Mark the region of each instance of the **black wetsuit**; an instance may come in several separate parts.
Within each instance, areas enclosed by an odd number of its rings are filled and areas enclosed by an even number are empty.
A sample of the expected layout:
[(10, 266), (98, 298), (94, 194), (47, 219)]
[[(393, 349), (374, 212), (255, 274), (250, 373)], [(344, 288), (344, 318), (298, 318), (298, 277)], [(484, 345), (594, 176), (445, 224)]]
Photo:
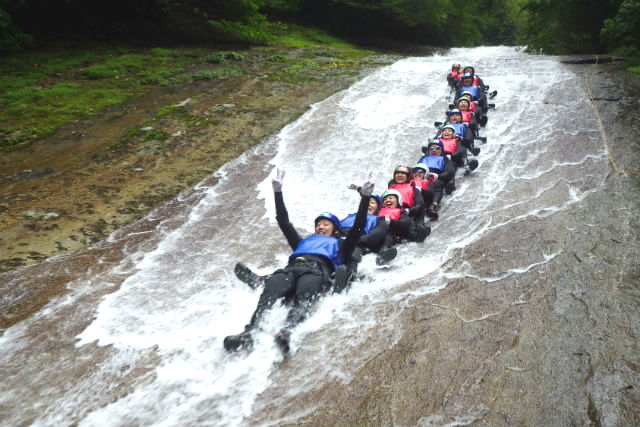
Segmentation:
[[(269, 309), (278, 299), (283, 298), (294, 303), (287, 316), (287, 328), (293, 327), (304, 320), (317, 297), (328, 290), (331, 285), (330, 279), (335, 267), (331, 261), (323, 256), (305, 255), (302, 257), (290, 258), (289, 264), (285, 267), (276, 271), (267, 277), (264, 289), (259, 299), (257, 307), (247, 328), (252, 328), (256, 326), (265, 310)], [(369, 197), (362, 197), (360, 203), (354, 224), (344, 240), (340, 239), (339, 244), (339, 253), (344, 263), (350, 261), (355, 247), (363, 232), (368, 205)], [(299, 243), (303, 240), (290, 222), (281, 192), (275, 192), (276, 217), (278, 224), (291, 248), (295, 251)]]
[[(365, 253), (372, 252), (377, 253), (383, 247), (385, 235), (388, 231), (388, 225), (384, 220), (379, 220), (375, 227), (368, 233), (364, 234), (359, 238), (357, 246), (364, 250)], [(341, 235), (346, 237), (352, 228), (344, 228), (341, 231)]]
[[(425, 202), (423, 198), (423, 194), (421, 189), (413, 186), (414, 190), (414, 203), (412, 207), (408, 209), (407, 213), (409, 217), (413, 218), (417, 226), (420, 226), (424, 224)], [(390, 187), (396, 183), (394, 179), (391, 179), (388, 183), (388, 187)]]

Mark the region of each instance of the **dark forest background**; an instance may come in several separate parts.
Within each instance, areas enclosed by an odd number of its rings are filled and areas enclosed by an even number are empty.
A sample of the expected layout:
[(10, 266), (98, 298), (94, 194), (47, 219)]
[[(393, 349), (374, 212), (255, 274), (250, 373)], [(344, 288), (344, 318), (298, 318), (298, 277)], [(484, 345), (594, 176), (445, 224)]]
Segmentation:
[(39, 47), (48, 42), (73, 38), (101, 41), (113, 39), (140, 42), (161, 40), (190, 41), (198, 40), (263, 44), (268, 44), (281, 26), (291, 23), (314, 26), (351, 41), (372, 46), (390, 47), (397, 43), (410, 43), (435, 46), (526, 45), (530, 51), (549, 53), (596, 53), (609, 52), (627, 56), (637, 56), (640, 36), (640, 0), (90, 0), (0, 0), (0, 52), (4, 53)]

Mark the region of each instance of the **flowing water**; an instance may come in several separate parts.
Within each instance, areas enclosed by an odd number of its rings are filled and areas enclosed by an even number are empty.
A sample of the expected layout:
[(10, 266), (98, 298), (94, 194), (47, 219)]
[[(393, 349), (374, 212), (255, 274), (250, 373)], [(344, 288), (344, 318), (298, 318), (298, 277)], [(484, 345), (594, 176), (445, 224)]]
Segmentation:
[[(4, 425), (194, 425), (221, 426), (250, 424), (258, 410), (262, 415), (271, 405), (284, 406), (291, 397), (332, 380), (346, 382), (372, 357), (393, 345), (401, 330), (397, 315), (413, 298), (440, 290), (453, 277), (472, 276), (488, 282), (534, 270), (557, 256), (557, 252), (531, 251), (493, 268), (491, 258), (500, 256), (499, 249), (484, 260), (452, 261), (455, 251), (526, 218), (543, 218), (568, 208), (600, 185), (606, 172), (606, 154), (600, 142), (599, 128), (580, 77), (568, 70), (554, 57), (528, 56), (510, 47), (455, 49), (445, 56), (405, 59), (377, 71), (347, 90), (313, 106), (305, 115), (173, 201), (93, 247), (1, 275), (1, 307), (29, 297), (31, 291), (64, 282), (69, 293), (54, 300), (34, 316), (4, 331), (0, 341), (0, 422)], [(470, 176), (458, 179), (458, 190), (445, 200), (438, 222), (432, 223), (432, 235), (422, 244), (404, 244), (390, 269), (377, 268), (371, 255), (364, 258), (360, 270), (367, 275), (346, 293), (322, 298), (312, 316), (293, 332), (291, 360), (284, 360), (272, 339), (286, 317), (286, 307), (276, 306), (266, 317), (252, 353), (227, 354), (222, 348), (223, 337), (241, 331), (254, 309), (260, 292), (249, 288), (233, 277), (234, 264), (240, 260), (265, 274), (285, 264), (290, 250), (276, 224), (270, 179), (276, 167), (286, 170), (283, 192), (292, 222), (302, 234), (311, 233), (316, 214), (327, 209), (342, 217), (356, 210), (359, 196), (346, 185), (362, 182), (366, 172), (372, 172), (378, 194), (382, 192), (396, 164), (416, 164), (426, 139), (434, 134), (433, 121), (442, 119), (452, 96), (444, 78), (452, 62), (475, 64), (478, 73), (498, 94), (486, 128), (481, 133), (489, 139), (479, 156), (480, 168)], [(314, 410), (313, 406), (279, 412), (288, 414), (268, 423), (290, 423)], [(286, 365), (288, 376), (279, 374)]]

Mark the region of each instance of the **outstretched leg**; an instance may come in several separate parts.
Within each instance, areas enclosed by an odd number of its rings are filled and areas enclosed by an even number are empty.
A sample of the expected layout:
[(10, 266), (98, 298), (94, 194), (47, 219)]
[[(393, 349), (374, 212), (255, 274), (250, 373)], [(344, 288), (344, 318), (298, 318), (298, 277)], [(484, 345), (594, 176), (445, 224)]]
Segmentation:
[(238, 334), (225, 337), (223, 345), (227, 351), (237, 350), (241, 348), (250, 348), (252, 345), (252, 339), (251, 332), (257, 325), (264, 311), (270, 308), (280, 298), (290, 296), (295, 291), (295, 277), (292, 271), (288, 267), (277, 271), (267, 278), (265, 283), (265, 287), (259, 299), (256, 309), (253, 314), (250, 323), (245, 326), (245, 330)]

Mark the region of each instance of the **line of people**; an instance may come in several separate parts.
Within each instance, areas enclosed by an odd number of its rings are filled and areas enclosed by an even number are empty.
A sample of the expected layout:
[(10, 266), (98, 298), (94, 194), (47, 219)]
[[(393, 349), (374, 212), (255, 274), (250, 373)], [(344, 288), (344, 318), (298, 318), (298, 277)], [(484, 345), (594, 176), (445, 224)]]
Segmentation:
[[(285, 325), (275, 336), (275, 341), (284, 354), (288, 353), (291, 331), (305, 319), (318, 298), (329, 291), (340, 292), (356, 277), (358, 264), (364, 254), (376, 253), (376, 264), (385, 265), (397, 256), (396, 244), (407, 242), (423, 242), (432, 230), (424, 219), (437, 220), (443, 196), (454, 192), (456, 171), (463, 167), (466, 175), (479, 166), (476, 159), (468, 160), (468, 153), (478, 156), (480, 150), (474, 146), (474, 140), (479, 139), (477, 118), (472, 109), (482, 110), (480, 103), (467, 88), (468, 78), (463, 74), (461, 78), (460, 93), (456, 92), (455, 102), (459, 108), (450, 110), (444, 123), (437, 123), (437, 133), (423, 148), (423, 155), (413, 167), (400, 165), (395, 168), (386, 190), (380, 196), (373, 194), (374, 183), (369, 176), (360, 186), (353, 184), (348, 187), (359, 192), (360, 202), (357, 211), (340, 220), (331, 212), (324, 212), (315, 217), (313, 234), (305, 238), (301, 237), (290, 222), (282, 193), (284, 171), (279, 169), (272, 180), (275, 202), (277, 223), (293, 251), (286, 266), (266, 276), (259, 276), (243, 263), (238, 263), (235, 268), (236, 276), (253, 288), (263, 287), (255, 312), (241, 333), (224, 337), (224, 348), (229, 351), (252, 347), (254, 334), (265, 311), (282, 299), (290, 306)], [(480, 78), (470, 80), (476, 84), (485, 86)]]

